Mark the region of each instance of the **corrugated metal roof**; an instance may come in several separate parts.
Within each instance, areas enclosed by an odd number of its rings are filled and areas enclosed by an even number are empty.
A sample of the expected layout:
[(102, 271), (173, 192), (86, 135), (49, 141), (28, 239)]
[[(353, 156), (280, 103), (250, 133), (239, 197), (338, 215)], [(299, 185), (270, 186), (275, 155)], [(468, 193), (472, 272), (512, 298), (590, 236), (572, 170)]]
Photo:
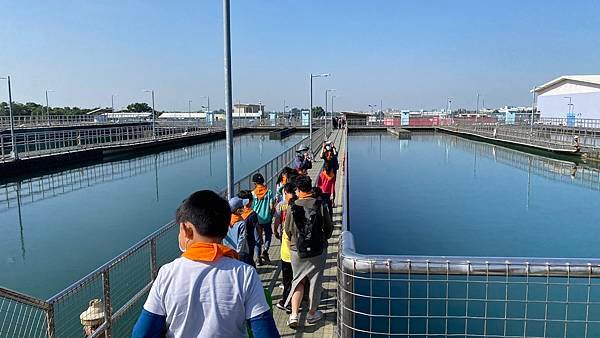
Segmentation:
[(536, 92), (544, 91), (546, 89), (553, 86), (558, 83), (569, 80), (574, 81), (592, 84), (600, 85), (600, 75), (566, 75), (557, 78), (542, 85), (535, 88)]

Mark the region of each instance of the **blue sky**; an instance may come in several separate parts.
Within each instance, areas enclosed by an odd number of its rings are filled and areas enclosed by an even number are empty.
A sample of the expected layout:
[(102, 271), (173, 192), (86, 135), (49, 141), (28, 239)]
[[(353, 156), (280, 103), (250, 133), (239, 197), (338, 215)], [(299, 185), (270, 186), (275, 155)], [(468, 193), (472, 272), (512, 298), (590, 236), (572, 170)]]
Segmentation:
[[(445, 107), (446, 97), (453, 97), (453, 107), (475, 107), (477, 91), (481, 93), (487, 106), (530, 104), (529, 88), (563, 74), (597, 74), (600, 57), (600, 1), (499, 1), (301, 0), (232, 0), (233, 101), (248, 102), (262, 100), (269, 110), (281, 110), (284, 98), (292, 106), (309, 106), (308, 73), (329, 72), (332, 78), (314, 80), (315, 105), (323, 105), (325, 88), (337, 88), (336, 109), (364, 110), (383, 99), (383, 107), (420, 108)], [(50, 96), (52, 106), (110, 106), (110, 94), (116, 94), (116, 107), (149, 99), (142, 89), (150, 88), (156, 90), (156, 107), (161, 110), (187, 110), (187, 99), (193, 100), (193, 109), (199, 109), (205, 95), (211, 95), (211, 109), (224, 107), (222, 2), (218, 0), (186, 1), (62, 1), (0, 0), (0, 74), (13, 76), (13, 100), (43, 102), (45, 89), (56, 90)], [(0, 100), (7, 100), (3, 83), (0, 87)]]

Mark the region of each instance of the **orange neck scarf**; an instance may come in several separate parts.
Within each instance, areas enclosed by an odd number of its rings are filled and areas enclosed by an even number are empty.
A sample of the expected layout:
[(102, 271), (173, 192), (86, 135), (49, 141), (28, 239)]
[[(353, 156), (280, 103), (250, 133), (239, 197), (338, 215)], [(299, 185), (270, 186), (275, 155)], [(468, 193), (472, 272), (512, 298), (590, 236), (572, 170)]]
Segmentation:
[(215, 261), (221, 257), (229, 257), (234, 259), (238, 259), (238, 255), (237, 252), (230, 248), (221, 244), (213, 243), (197, 242), (190, 245), (182, 255), (184, 257), (194, 261), (202, 261), (211, 262)]
[(246, 207), (245, 206), (242, 214), (242, 218), (245, 220), (246, 219), (252, 214), (253, 210), (253, 209)]
[(232, 212), (230, 223), (230, 227), (231, 227), (236, 223), (243, 220), (243, 217), (240, 215), (233, 213)]
[(305, 199), (311, 197), (313, 197), (313, 193), (311, 192), (306, 192), (298, 191), (298, 198), (301, 199)]
[(258, 199), (263, 199), (266, 194), (268, 190), (267, 187), (261, 184), (256, 184), (254, 191), (255, 194)]
[(325, 177), (326, 178), (329, 180), (330, 180), (334, 179), (335, 175), (336, 174), (332, 171), (328, 172), (324, 170), (322, 173)]

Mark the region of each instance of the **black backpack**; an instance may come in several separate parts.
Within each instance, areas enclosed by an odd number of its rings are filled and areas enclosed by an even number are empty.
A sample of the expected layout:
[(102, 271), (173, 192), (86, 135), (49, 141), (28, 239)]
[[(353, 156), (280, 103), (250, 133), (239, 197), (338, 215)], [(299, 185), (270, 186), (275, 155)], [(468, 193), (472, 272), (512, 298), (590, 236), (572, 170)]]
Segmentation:
[(317, 198), (313, 208), (307, 208), (293, 204), (291, 205), (292, 216), (297, 229), (296, 244), (297, 251), (300, 258), (308, 258), (318, 256), (322, 254), (324, 247), (325, 236), (323, 230), (323, 226), (324, 218), (322, 208), (322, 203), (321, 199)]

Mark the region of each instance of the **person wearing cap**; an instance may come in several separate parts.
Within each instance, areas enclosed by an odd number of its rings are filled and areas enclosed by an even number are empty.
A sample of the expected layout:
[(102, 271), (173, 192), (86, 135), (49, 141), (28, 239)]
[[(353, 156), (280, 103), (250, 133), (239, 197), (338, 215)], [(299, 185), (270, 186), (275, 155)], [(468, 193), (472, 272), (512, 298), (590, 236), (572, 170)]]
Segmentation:
[(336, 173), (339, 168), (338, 153), (336, 148), (334, 144), (330, 141), (325, 141), (322, 146), (321, 155), (321, 159), (323, 159), (325, 163), (329, 163), (331, 170), (335, 171)]
[[(236, 250), (239, 256), (239, 260), (254, 267), (254, 262), (252, 258), (252, 254), (247, 239), (249, 231), (246, 226), (246, 222), (243, 217), (244, 208), (249, 203), (249, 199), (242, 199), (238, 197), (234, 197), (229, 200), (229, 204), (231, 209), (231, 217), (229, 230), (224, 240), (224, 244), (233, 249)], [(255, 234), (250, 233), (252, 237)]]
[[(270, 262), (268, 251), (270, 247), (273, 233), (271, 228), (273, 212), (275, 204), (275, 200), (273, 192), (267, 187), (265, 185), (264, 175), (257, 173), (252, 176), (252, 181), (255, 185), (255, 188), (252, 193), (253, 197), (252, 208), (256, 213), (258, 217), (258, 225), (255, 231), (255, 237), (256, 241), (255, 254), (257, 258), (257, 265), (260, 266)], [(264, 242), (263, 239), (263, 233), (264, 235)]]
[(183, 253), (181, 257), (161, 267), (153, 283), (141, 313), (132, 331), (132, 338), (160, 337), (163, 329), (168, 337), (247, 337), (249, 328), (254, 337), (280, 337), (267, 302), (260, 277), (254, 268), (238, 260), (238, 254), (230, 248), (221, 244), (228, 232), (231, 219), (231, 209), (228, 202), (213, 191), (204, 190), (195, 192), (183, 201), (176, 213), (176, 221), (179, 225), (178, 245)]
[(309, 151), (309, 147), (305, 145), (300, 145), (296, 151), (296, 156), (293, 162), (293, 169), (297, 171), (299, 174), (304, 175), (307, 173), (307, 170), (312, 168), (312, 160), (308, 152)]
[[(80, 321), (83, 327), (84, 337), (90, 337), (99, 326), (104, 323), (104, 305), (100, 299), (92, 299), (89, 303), (89, 307), (85, 311), (80, 314)], [(100, 338), (104, 338), (105, 334), (103, 333), (98, 336)]]

